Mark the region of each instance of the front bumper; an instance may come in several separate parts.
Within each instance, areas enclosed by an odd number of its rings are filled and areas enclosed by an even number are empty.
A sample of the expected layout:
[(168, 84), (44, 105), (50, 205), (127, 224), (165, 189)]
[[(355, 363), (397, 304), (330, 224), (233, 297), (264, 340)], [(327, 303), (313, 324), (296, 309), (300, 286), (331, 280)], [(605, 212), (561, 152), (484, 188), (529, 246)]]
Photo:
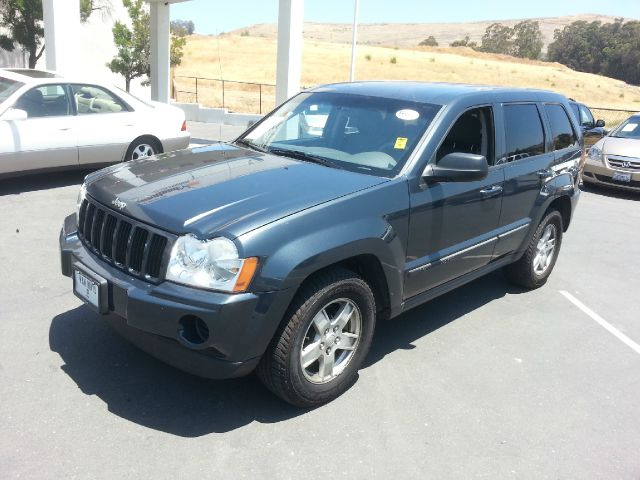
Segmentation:
[[(199, 376), (210, 378), (230, 378), (248, 374), (256, 367), (282, 317), (287, 305), (282, 305), (285, 297), (277, 292), (229, 294), (201, 290), (167, 282), (155, 285), (129, 275), (98, 258), (85, 247), (77, 236), (75, 214), (66, 218), (60, 236), (61, 267), (63, 275), (72, 277), (75, 269), (94, 274), (106, 280), (103, 312), (116, 331), (143, 350), (161, 360), (178, 368)], [(202, 319), (208, 330), (206, 340), (194, 343), (189, 335), (185, 335), (185, 319)]]
[[(640, 172), (633, 172), (613, 169), (605, 165), (600, 161), (598, 161), (587, 158), (584, 167), (582, 177), (583, 182), (617, 188), (632, 191), (640, 191)], [(624, 173), (631, 173), (631, 182), (624, 182), (617, 180), (613, 180), (613, 174), (617, 171)]]

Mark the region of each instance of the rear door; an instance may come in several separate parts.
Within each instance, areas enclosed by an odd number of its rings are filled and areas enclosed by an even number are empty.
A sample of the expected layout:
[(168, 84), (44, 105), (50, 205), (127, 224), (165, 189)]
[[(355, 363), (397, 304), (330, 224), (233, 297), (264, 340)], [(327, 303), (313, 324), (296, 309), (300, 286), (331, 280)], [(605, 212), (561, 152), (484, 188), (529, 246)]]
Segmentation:
[(75, 106), (77, 112), (78, 132), (79, 164), (83, 165), (109, 163), (116, 163), (122, 161), (126, 150), (131, 142), (137, 137), (141, 120), (140, 115), (132, 110), (128, 105), (112, 92), (102, 87), (93, 85), (72, 84), (71, 89)]
[(504, 166), (505, 177), (503, 205), (500, 217), (500, 230), (498, 243), (494, 253), (495, 257), (501, 257), (514, 251), (521, 245), (531, 227), (533, 210), (544, 184), (553, 173), (554, 154), (548, 145), (550, 137), (544, 118), (544, 113), (540, 104), (533, 102), (525, 103), (503, 103), (499, 112), (504, 140), (498, 163)]
[(26, 92), (16, 100), (13, 107), (27, 112), (28, 118), (24, 120), (0, 120), (0, 173), (6, 173), (78, 165), (78, 156), (72, 111), (66, 86), (61, 84), (51, 84), (36, 87)]
[(489, 174), (484, 180), (468, 182), (441, 182), (416, 186), (410, 194), (411, 205), (409, 241), (407, 253), (408, 259), (405, 281), (404, 298), (407, 299), (484, 266), (490, 261), (496, 242), (495, 232), (498, 226), (502, 201), (503, 178), (503, 167), (495, 165), (495, 133), (493, 107), (488, 105), (467, 110), (455, 121), (436, 153), (435, 163), (448, 153), (457, 152), (480, 154), (487, 158), (489, 165)]

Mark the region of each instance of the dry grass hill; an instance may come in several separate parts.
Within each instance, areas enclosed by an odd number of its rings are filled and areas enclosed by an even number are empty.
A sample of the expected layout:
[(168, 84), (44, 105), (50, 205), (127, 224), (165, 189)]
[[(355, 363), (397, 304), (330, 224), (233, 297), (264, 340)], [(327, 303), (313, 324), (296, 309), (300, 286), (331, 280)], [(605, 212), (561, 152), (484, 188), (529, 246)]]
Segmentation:
[[(464, 23), (436, 23), (408, 24), (392, 23), (358, 24), (358, 42), (368, 45), (381, 45), (406, 48), (416, 46), (428, 36), (433, 35), (441, 46), (447, 46), (455, 40), (462, 39), (467, 35), (474, 41), (479, 43), (486, 28), (495, 21), (481, 21)], [(305, 23), (304, 28), (305, 39), (312, 41), (336, 43), (351, 43), (351, 23), (345, 24)], [(532, 20), (538, 21), (545, 41), (545, 46), (553, 40), (554, 31), (563, 27), (575, 21), (582, 20), (590, 22), (595, 21), (609, 23), (614, 21), (616, 17), (594, 14), (582, 14), (570, 16), (537, 18)], [(233, 35), (245, 35), (269, 38), (276, 38), (277, 32), (277, 24), (257, 24), (230, 32)], [(501, 20), (497, 22), (511, 27), (522, 20)]]
[[(488, 84), (541, 88), (557, 91), (593, 106), (640, 110), (640, 88), (606, 77), (574, 71), (560, 64), (519, 59), (502, 55), (480, 53), (467, 48), (427, 47), (404, 49), (393, 47), (363, 45), (358, 48), (356, 78), (360, 80), (383, 79), (401, 79)], [(220, 36), (189, 36), (183, 63), (175, 70), (177, 90), (195, 91), (195, 81), (179, 76), (194, 76), (238, 81), (274, 84), (276, 71), (276, 38), (225, 34)], [(350, 45), (312, 40), (307, 38), (304, 43), (302, 81), (304, 87), (348, 80), (351, 51)], [(225, 106), (236, 111), (259, 111), (259, 87), (227, 82), (225, 86)], [(222, 106), (222, 91), (220, 82), (198, 80), (198, 102), (210, 106)], [(262, 112), (266, 112), (274, 106), (274, 87), (262, 87)], [(192, 101), (196, 98), (193, 94), (178, 93), (178, 101)]]

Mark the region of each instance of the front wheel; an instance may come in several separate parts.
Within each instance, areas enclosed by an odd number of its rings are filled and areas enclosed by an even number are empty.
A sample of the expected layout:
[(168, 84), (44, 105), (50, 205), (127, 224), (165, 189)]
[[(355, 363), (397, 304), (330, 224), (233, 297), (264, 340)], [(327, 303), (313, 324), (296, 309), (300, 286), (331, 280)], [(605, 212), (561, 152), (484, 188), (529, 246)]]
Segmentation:
[(538, 226), (523, 256), (513, 264), (506, 266), (504, 270), (508, 279), (514, 283), (526, 288), (535, 289), (545, 284), (555, 265), (561, 245), (563, 232), (563, 222), (561, 214), (555, 210), (548, 212)]
[(352, 385), (356, 378), (357, 372), (371, 345), (376, 318), (375, 300), (369, 285), (355, 273), (344, 269), (333, 269), (312, 279), (301, 289), (289, 310), (288, 315), (258, 367), (258, 376), (271, 391), (284, 400), (296, 406), (307, 407), (323, 404), (336, 398)]

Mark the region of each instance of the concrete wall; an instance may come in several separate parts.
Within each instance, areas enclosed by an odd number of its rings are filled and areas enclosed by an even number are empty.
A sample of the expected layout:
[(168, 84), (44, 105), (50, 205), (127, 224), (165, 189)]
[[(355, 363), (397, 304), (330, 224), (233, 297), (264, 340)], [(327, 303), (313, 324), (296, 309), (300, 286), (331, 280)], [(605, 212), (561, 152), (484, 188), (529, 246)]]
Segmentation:
[(217, 123), (227, 125), (246, 127), (254, 123), (263, 117), (256, 114), (230, 113), (227, 109), (203, 107), (199, 104), (195, 103), (173, 103), (171, 104), (183, 110), (188, 121), (192, 121), (210, 123)]

